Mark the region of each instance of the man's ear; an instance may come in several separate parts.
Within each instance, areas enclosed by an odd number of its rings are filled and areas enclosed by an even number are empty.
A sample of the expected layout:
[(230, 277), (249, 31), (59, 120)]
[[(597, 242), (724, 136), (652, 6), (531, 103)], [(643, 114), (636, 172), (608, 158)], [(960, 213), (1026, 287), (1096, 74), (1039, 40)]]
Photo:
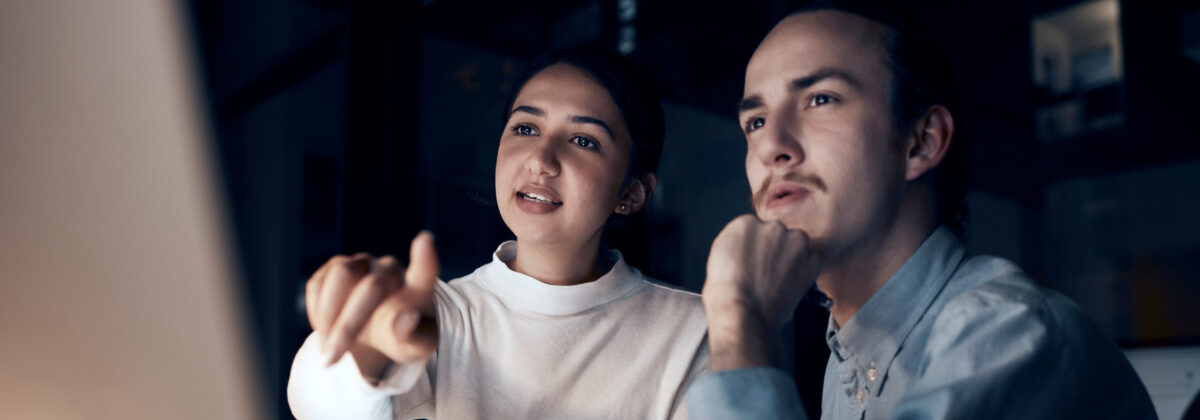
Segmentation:
[(614, 212), (624, 215), (631, 215), (643, 209), (649, 199), (652, 195), (657, 185), (657, 179), (655, 173), (649, 173), (639, 178), (635, 178), (630, 181), (623, 192), (617, 207)]
[(915, 127), (907, 142), (906, 159), (906, 180), (911, 181), (916, 179), (937, 167), (945, 157), (953, 140), (955, 129), (954, 120), (949, 110), (940, 105), (934, 105), (925, 114)]

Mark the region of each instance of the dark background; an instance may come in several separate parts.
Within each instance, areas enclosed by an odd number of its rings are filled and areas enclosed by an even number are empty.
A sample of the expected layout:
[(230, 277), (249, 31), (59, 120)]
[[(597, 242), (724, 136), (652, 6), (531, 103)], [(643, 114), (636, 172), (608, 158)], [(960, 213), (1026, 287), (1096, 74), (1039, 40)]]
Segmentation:
[[(757, 43), (788, 6), (785, 0), (747, 0), (717, 3), (672, 0), (502, 1), (217, 0), (188, 2), (217, 137), (258, 344), (260, 364), (279, 418), (290, 418), (283, 391), (294, 352), (308, 332), (301, 293), (307, 276), (334, 253), (406, 254), (409, 241), (420, 228), (435, 232), (445, 280), (458, 277), (489, 261), (494, 247), (511, 236), (489, 203), (502, 104), (523, 63), (546, 50), (595, 41), (624, 50), (651, 74), (666, 102), (668, 136), (659, 174), (661, 181), (641, 228), (609, 239), (637, 266), (656, 278), (698, 291), (709, 244), (728, 219), (751, 210), (743, 166), (745, 144), (735, 120), (734, 105), (740, 97), (744, 67)], [(1012, 259), (1043, 284), (1069, 295), (1124, 347), (1200, 345), (1200, 198), (1200, 137), (1195, 130), (1200, 113), (1200, 0), (1117, 2), (1116, 41), (1105, 45), (1118, 67), (1085, 88), (1055, 88), (1036, 74), (1066, 67), (1038, 53), (1035, 20), (1067, 27), (1093, 24), (1069, 13), (1086, 2), (1058, 0), (990, 1), (898, 1), (931, 27), (955, 61), (965, 105), (955, 112), (965, 134), (970, 172), (967, 248)], [(804, 306), (791, 335), (799, 336), (795, 369), (808, 408), (815, 414), (827, 350), (820, 339), (827, 317), (821, 308)]]

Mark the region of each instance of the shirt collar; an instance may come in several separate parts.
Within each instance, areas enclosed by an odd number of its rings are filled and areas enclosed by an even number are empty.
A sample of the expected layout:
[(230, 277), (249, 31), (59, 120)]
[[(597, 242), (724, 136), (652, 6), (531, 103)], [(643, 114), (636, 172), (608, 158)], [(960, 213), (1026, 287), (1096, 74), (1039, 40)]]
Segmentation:
[[(883, 378), (904, 341), (944, 287), (965, 256), (965, 249), (960, 240), (945, 226), (936, 229), (894, 275), (839, 329), (831, 315), (828, 326), (826, 340), (834, 354), (840, 361), (853, 360), (858, 371), (868, 377), (875, 376)], [(869, 386), (870, 391), (877, 395), (882, 386)]]
[(519, 244), (515, 241), (508, 241), (501, 244), (494, 253), (492, 262), (484, 266), (480, 282), (482, 286), (496, 295), (507, 305), (515, 309), (553, 316), (561, 316), (578, 314), (623, 298), (645, 287), (640, 271), (626, 264), (620, 252), (601, 245), (598, 257), (614, 261), (611, 268), (606, 274), (591, 282), (569, 286), (551, 285), (510, 269), (506, 263), (516, 258)]

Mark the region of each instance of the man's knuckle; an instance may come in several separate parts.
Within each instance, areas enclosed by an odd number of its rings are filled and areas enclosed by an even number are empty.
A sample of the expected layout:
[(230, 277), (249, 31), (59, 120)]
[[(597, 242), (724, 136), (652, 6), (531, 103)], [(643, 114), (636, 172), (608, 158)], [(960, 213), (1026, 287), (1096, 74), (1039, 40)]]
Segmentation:
[(742, 215), (732, 221), (730, 224), (731, 231), (736, 232), (744, 232), (750, 229), (753, 224), (753, 219), (746, 215)]
[(781, 233), (786, 230), (782, 223), (777, 220), (766, 223), (765, 229), (769, 232), (775, 234)]

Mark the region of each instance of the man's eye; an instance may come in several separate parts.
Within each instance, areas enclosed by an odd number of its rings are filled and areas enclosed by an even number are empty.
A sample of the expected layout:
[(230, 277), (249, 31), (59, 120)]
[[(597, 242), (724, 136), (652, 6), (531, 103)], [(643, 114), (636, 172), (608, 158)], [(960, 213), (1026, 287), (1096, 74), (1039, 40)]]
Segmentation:
[(834, 102), (834, 98), (831, 96), (823, 94), (818, 94), (813, 96), (810, 102), (809, 107), (816, 107), (828, 104)]
[(518, 125), (513, 128), (513, 130), (517, 135), (524, 136), (533, 136), (537, 135), (537, 130), (531, 126), (525, 125)]
[(576, 136), (571, 139), (571, 141), (579, 146), (584, 148), (593, 150), (598, 149), (599, 145), (594, 141), (585, 137), (581, 136)]
[(748, 133), (756, 130), (761, 127), (765, 125), (765, 121), (762, 117), (757, 117), (752, 119), (746, 123), (745, 131)]

